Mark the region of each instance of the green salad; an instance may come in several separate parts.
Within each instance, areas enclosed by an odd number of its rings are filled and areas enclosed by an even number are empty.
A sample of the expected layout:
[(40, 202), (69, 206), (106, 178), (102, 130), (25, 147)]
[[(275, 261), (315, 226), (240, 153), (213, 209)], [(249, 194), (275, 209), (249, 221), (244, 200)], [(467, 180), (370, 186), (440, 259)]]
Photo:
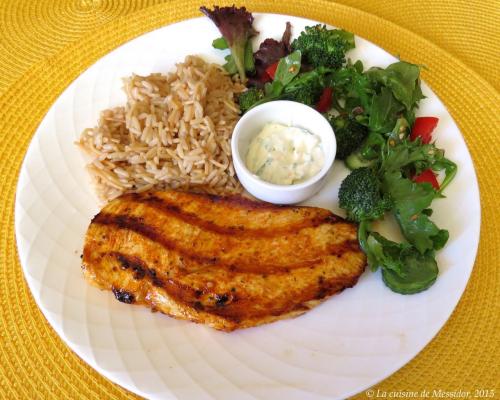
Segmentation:
[[(400, 60), (384, 68), (373, 67), (365, 70), (362, 62), (349, 59), (346, 54), (355, 47), (354, 35), (341, 29), (329, 29), (324, 25), (309, 26), (291, 41), (291, 25), (287, 23), (281, 40), (265, 39), (254, 53), (252, 49), (251, 39), (257, 33), (253, 27), (253, 16), (244, 7), (215, 7), (212, 11), (202, 6), (201, 11), (215, 23), (223, 36), (212, 41), (214, 48), (229, 51), (224, 67), (231, 75), (237, 75), (248, 89), (239, 96), (238, 101), (242, 114), (259, 104), (278, 99), (296, 101), (310, 106), (321, 112), (333, 127), (337, 142), (337, 159), (342, 160), (351, 171), (341, 184), (339, 191), (339, 206), (345, 210), (347, 219), (358, 223), (359, 242), (372, 270), (381, 269), (384, 283), (393, 291), (403, 294), (417, 293), (429, 288), (439, 276), (435, 253), (445, 245), (449, 236), (448, 231), (440, 228), (433, 222), (431, 204), (434, 199), (444, 197), (443, 191), (455, 176), (458, 167), (432, 142), (432, 133), (438, 123), (438, 118), (432, 116), (416, 117), (415, 112), (424, 96), (420, 84), (421, 66)], [(372, 229), (373, 222), (384, 218), (389, 213), (395, 217), (405, 241), (400, 243), (389, 240)]]

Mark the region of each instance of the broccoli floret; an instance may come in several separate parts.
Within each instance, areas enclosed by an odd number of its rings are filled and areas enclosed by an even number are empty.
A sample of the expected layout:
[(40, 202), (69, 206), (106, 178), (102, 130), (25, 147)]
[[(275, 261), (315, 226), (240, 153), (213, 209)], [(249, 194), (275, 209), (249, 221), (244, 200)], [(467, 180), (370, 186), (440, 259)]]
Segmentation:
[(339, 206), (347, 211), (347, 219), (358, 222), (365, 220), (375, 220), (381, 218), (385, 212), (391, 209), (393, 204), (390, 198), (382, 196), (380, 186), (379, 180), (370, 168), (360, 168), (353, 171), (345, 178), (340, 187), (339, 194)]
[(321, 77), (317, 71), (309, 71), (311, 72), (302, 73), (298, 75), (284, 88), (282, 96), (283, 99), (299, 102), (310, 106), (315, 104), (319, 98), (323, 90), (323, 86), (321, 81)]
[(292, 46), (292, 50), (298, 50), (302, 51), (303, 61), (315, 67), (323, 66), (334, 68), (340, 68), (345, 61), (345, 52), (355, 47), (353, 34), (340, 29), (332, 30), (327, 29), (325, 25), (318, 24), (314, 26), (305, 28), (298, 38), (293, 41)]
[(247, 111), (255, 104), (265, 96), (262, 90), (257, 88), (250, 88), (239, 95), (238, 100), (241, 112), (244, 113)]
[(334, 130), (337, 146), (336, 158), (342, 160), (359, 148), (368, 133), (368, 128), (359, 123), (353, 118), (343, 116), (329, 117), (328, 119)]
[[(245, 52), (250, 38), (258, 33), (252, 26), (254, 17), (248, 12), (245, 7), (237, 8), (233, 5), (232, 7), (222, 7), (214, 6), (213, 12), (205, 7), (200, 7), (200, 11), (212, 20), (221, 33), (231, 51), (232, 57), (241, 80), (246, 81), (245, 64)], [(252, 64), (253, 62), (253, 54), (252, 56)]]

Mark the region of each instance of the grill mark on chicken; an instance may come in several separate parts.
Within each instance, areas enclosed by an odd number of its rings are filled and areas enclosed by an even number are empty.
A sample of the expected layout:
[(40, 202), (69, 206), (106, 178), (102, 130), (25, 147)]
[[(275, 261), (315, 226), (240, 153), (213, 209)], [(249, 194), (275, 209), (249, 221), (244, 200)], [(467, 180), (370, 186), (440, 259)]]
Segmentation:
[(134, 303), (135, 299), (135, 298), (133, 294), (123, 289), (112, 287), (112, 291), (118, 301), (128, 304), (130, 304)]
[(210, 194), (191, 193), (189, 194), (199, 198), (200, 201), (208, 201), (212, 203), (217, 203), (238, 208), (243, 208), (249, 210), (270, 210), (274, 209), (278, 210), (282, 208), (286, 208), (286, 205), (278, 205), (270, 203), (254, 201), (239, 195), (227, 196), (214, 195)]
[(346, 240), (338, 244), (331, 244), (322, 253), (318, 253), (314, 259), (299, 260), (291, 264), (282, 265), (278, 264), (258, 264), (238, 259), (229, 263), (226, 263), (216, 257), (209, 257), (198, 254), (194, 254), (189, 251), (179, 246), (179, 243), (168, 239), (159, 232), (152, 226), (145, 223), (143, 218), (132, 217), (124, 215), (117, 215), (104, 213), (100, 213), (94, 218), (93, 223), (104, 225), (110, 225), (125, 230), (129, 230), (143, 236), (169, 250), (176, 253), (185, 258), (202, 267), (209, 265), (216, 265), (231, 272), (243, 272), (257, 274), (278, 274), (288, 273), (292, 270), (300, 268), (312, 268), (323, 261), (324, 257), (333, 255), (339, 257), (348, 252), (358, 251), (358, 242), (354, 240)]
[(143, 260), (136, 256), (131, 256), (123, 254), (119, 252), (109, 252), (108, 255), (115, 257), (120, 264), (121, 269), (125, 270), (130, 269), (134, 272), (133, 278), (136, 280), (141, 280), (146, 277), (150, 279), (153, 285), (159, 287), (165, 286), (161, 279), (157, 277), (156, 269), (149, 268)]
[[(143, 204), (160, 212), (176, 218), (184, 222), (201, 229), (223, 235), (253, 237), (266, 237), (270, 238), (280, 236), (299, 231), (306, 228), (314, 228), (326, 223), (331, 224), (340, 222), (339, 218), (333, 214), (321, 215), (313, 215), (312, 218), (306, 219), (294, 224), (289, 224), (283, 227), (276, 227), (271, 230), (267, 228), (247, 228), (242, 225), (236, 226), (222, 226), (215, 223), (213, 221), (205, 220), (192, 213), (183, 210), (178, 205), (150, 194), (150, 195), (137, 194), (128, 194), (127, 198), (136, 203)], [(239, 206), (247, 204), (248, 200), (242, 198), (237, 201), (228, 202), (227, 198), (219, 196), (213, 196), (215, 200), (212, 201), (225, 202)], [(255, 210), (260, 208), (254, 205)], [(275, 206), (278, 210), (282, 207)], [(274, 207), (268, 205), (267, 208)]]
[(135, 280), (143, 279), (146, 274), (147, 267), (144, 264), (138, 257), (132, 257), (119, 253), (115, 252), (111, 254), (113, 254), (117, 259), (120, 264), (122, 269), (131, 269), (135, 272), (133, 276)]

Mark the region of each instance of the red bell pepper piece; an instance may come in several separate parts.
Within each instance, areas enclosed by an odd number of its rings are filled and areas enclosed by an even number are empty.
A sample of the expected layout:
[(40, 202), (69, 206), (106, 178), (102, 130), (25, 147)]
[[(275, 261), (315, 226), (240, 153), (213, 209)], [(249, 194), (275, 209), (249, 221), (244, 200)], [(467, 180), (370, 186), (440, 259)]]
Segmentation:
[(427, 169), (418, 175), (414, 176), (413, 179), (416, 183), (422, 183), (426, 182), (431, 183), (431, 185), (435, 188), (433, 189), (439, 190), (440, 187), (435, 175), (432, 169)]
[(321, 113), (323, 113), (327, 112), (330, 108), (332, 104), (332, 99), (333, 89), (330, 87), (325, 87), (316, 105), (316, 110)]
[(420, 117), (416, 118), (409, 138), (413, 141), (420, 137), (423, 144), (427, 144), (431, 142), (432, 138), (432, 133), (438, 123), (439, 119), (435, 117)]
[(265, 71), (266, 73), (271, 79), (272, 80), (274, 79), (277, 68), (278, 67), (279, 61), (276, 62), (268, 66)]
[(259, 80), (260, 80), (260, 82), (264, 84), (268, 82), (271, 82), (272, 80), (267, 73), (263, 73), (265, 74), (262, 74)]

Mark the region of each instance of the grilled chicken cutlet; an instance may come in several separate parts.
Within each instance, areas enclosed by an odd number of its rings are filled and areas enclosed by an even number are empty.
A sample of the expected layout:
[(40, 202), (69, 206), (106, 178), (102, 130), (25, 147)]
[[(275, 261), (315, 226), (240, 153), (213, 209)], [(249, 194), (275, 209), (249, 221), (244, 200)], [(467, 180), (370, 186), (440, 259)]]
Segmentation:
[(349, 223), (325, 209), (293, 206), (280, 206), (248, 200), (239, 196), (225, 197), (169, 191), (124, 195), (110, 202), (92, 221), (87, 232), (83, 256), (83, 267), (86, 278), (100, 288), (112, 291), (120, 302), (146, 305), (173, 317), (206, 324), (217, 329), (227, 331), (254, 326), (302, 314), (332, 295), (354, 285), (364, 270), (366, 260), (358, 245), (356, 225)]

